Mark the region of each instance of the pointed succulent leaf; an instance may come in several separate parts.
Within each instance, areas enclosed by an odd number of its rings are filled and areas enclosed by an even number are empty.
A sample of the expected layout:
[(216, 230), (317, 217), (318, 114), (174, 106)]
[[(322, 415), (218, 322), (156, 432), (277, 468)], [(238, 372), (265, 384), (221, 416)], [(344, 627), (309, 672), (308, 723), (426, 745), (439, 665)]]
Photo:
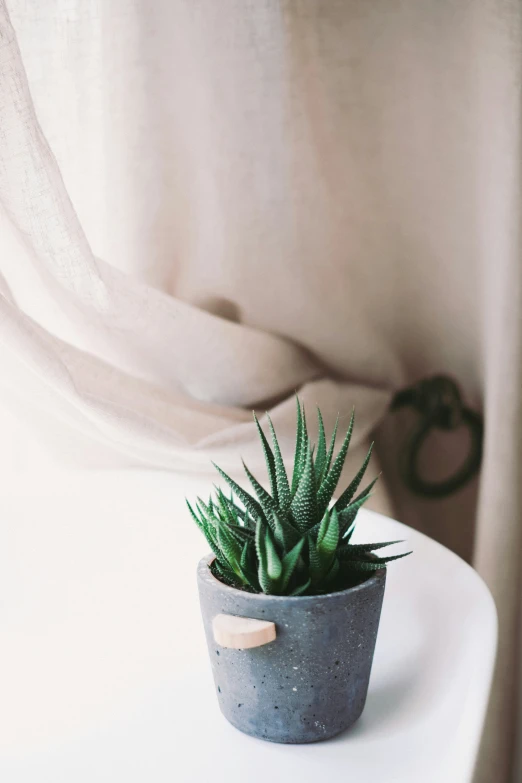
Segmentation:
[(302, 532), (306, 532), (316, 523), (317, 513), (317, 498), (315, 482), (315, 477), (310, 447), (308, 449), (306, 460), (296, 493), (292, 501), (291, 508), (292, 516), (298, 529)]
[(346, 509), (339, 513), (340, 529), (340, 536), (346, 540), (349, 540), (355, 529), (356, 518), (359, 510), (371, 496), (371, 494), (361, 496), (353, 501)]
[(219, 561), (224, 562), (226, 561), (219, 546), (216, 539), (215, 531), (211, 526), (207, 526), (206, 530), (203, 531), (206, 539), (213, 553)]
[(309, 569), (310, 578), (313, 583), (319, 582), (323, 574), (323, 566), (314, 541), (311, 536), (308, 536)]
[(349, 485), (343, 492), (337, 500), (335, 505), (338, 511), (341, 511), (349, 505), (357, 490), (363, 478), (372, 454), (374, 444), (372, 443), (370, 447), (363, 463), (359, 471)]
[(198, 495), (197, 500), (197, 507), (202, 518), (207, 524), (211, 524), (214, 528), (217, 523), (217, 516), (213, 507), (211, 511), (210, 505), (207, 505)]
[(234, 525), (235, 523), (234, 517), (230, 510), (228, 505), (228, 501), (222, 490), (218, 488), (217, 493), (218, 506), (219, 512), (219, 516), (230, 525)]
[(248, 568), (249, 543), (245, 542), (241, 555), (241, 557), (240, 564), (243, 569), (244, 570)]
[(256, 526), (256, 540), (255, 544), (258, 563), (258, 578), (261, 589), (265, 594), (272, 594), (272, 581), (268, 574), (268, 569), (266, 547), (266, 539), (265, 537), (266, 525), (259, 519)]
[(324, 515), (318, 529), (317, 534), (316, 544), (319, 545), (324, 536), (327, 530), (330, 520), (330, 514), (328, 510), (327, 510)]
[(298, 489), (301, 478), (306, 464), (308, 452), (310, 449), (313, 456), (313, 447), (308, 435), (304, 405), (299, 408), (298, 417), (300, 417), (301, 424), (298, 428), (299, 441), (296, 440), (296, 456), (294, 460), (294, 466), (292, 480), (292, 498), (294, 497)]
[(277, 510), (278, 505), (266, 490), (262, 486), (253, 475), (243, 460), (243, 467), (248, 478), (253, 487), (258, 499), (267, 519), (270, 517), (272, 511)]
[(396, 555), (387, 556), (381, 557), (374, 556), (372, 559), (380, 563), (385, 564), (396, 560), (401, 559), (411, 554), (412, 554), (412, 550), (407, 552)]
[(228, 512), (231, 517), (232, 517), (234, 525), (239, 527), (243, 527), (243, 521), (238, 513), (235, 505), (233, 500), (225, 497), (225, 501)]
[(344, 557), (342, 558), (346, 566), (353, 570), (370, 571), (378, 570), (386, 567), (387, 563), (403, 558), (412, 553), (411, 552), (407, 552), (398, 555), (382, 558), (375, 557), (371, 559), (353, 559)]
[(250, 514), (255, 517), (259, 516), (262, 512), (260, 504), (236, 482), (218, 466), (213, 462), (214, 466), (222, 477), (229, 485)]
[(225, 522), (222, 522), (222, 527), (226, 529), (229, 534), (237, 544), (240, 547), (242, 547), (244, 543), (244, 540), (239, 537), (241, 536), (236, 535), (235, 531)]
[(398, 540), (396, 541), (382, 542), (370, 544), (350, 544), (347, 546), (347, 550), (354, 554), (354, 557), (361, 553), (370, 553), (376, 550), (404, 542), (404, 540)]
[(318, 541), (323, 537), (329, 523), (329, 519), (330, 511), (326, 510), (321, 520), (318, 522), (311, 528), (307, 531), (314, 539), (317, 545)]
[(241, 550), (241, 546), (229, 532), (224, 524), (221, 524), (217, 530), (217, 541), (220, 549), (229, 566), (240, 578), (243, 576), (240, 568)]
[(337, 513), (334, 508), (330, 515), (325, 515), (325, 519), (329, 519), (323, 535), (317, 542), (317, 549), (320, 557), (325, 556), (328, 560), (334, 554), (338, 546), (339, 540), (339, 522)]
[(245, 542), (242, 552), (240, 562), (241, 569), (249, 584), (255, 589), (257, 588), (258, 584), (257, 575), (252, 567), (255, 560), (252, 556), (254, 551), (254, 547), (253, 543)]
[(221, 517), (217, 515), (217, 510), (208, 516), (201, 506), (202, 502), (198, 497), (198, 509), (200, 513), (202, 522), (204, 526), (204, 532), (208, 542), (212, 545), (219, 547), (217, 540), (217, 529), (222, 523)]
[(289, 507), (291, 498), (289, 483), (277, 436), (272, 422), (270, 416), (267, 414), (272, 441), (276, 475), (279, 507), (286, 510)]
[(184, 499), (186, 500), (186, 504), (193, 519), (198, 527), (205, 533), (206, 526), (201, 519), (197, 516), (188, 499)]
[(254, 543), (254, 533), (246, 528), (235, 525), (231, 525), (225, 522), (225, 524), (228, 530), (238, 543), (242, 546), (246, 543)]
[(349, 543), (352, 537), (356, 527), (357, 521), (355, 518), (349, 525), (343, 535), (342, 538), (346, 543)]
[(266, 570), (266, 563), (262, 563), (260, 560), (258, 567), (258, 581), (261, 587), (261, 591), (267, 595), (273, 595), (273, 585), (272, 581), (269, 577)]
[(261, 518), (258, 518), (256, 525), (255, 534), (255, 545), (257, 558), (260, 562), (264, 557), (266, 560), (265, 545), (265, 535), (266, 525)]
[(283, 514), (279, 514), (276, 512), (272, 512), (271, 528), (274, 534), (275, 539), (284, 552), (291, 549), (293, 545), (297, 542), (300, 536), (299, 532), (293, 527)]
[(373, 493), (371, 491), (379, 479), (381, 475), (378, 475), (365, 487), (350, 504), (351, 505), (361, 499), (365, 499)]
[(303, 584), (297, 587), (291, 592), (288, 594), (291, 596), (297, 596), (301, 595), (310, 587), (311, 583), (311, 579), (309, 577), (308, 580)]
[(262, 445), (269, 478), (270, 485), (272, 496), (277, 505), (279, 501), (275, 461), (274, 455), (263, 430), (258, 420), (255, 412), (253, 412), (253, 416)]
[(345, 570), (354, 571), (372, 571), (379, 570), (386, 567), (386, 564), (376, 562), (364, 561), (352, 559), (347, 559), (343, 557), (341, 558)]
[[(244, 528), (254, 532), (255, 528), (255, 523), (247, 510), (240, 508), (237, 504), (233, 503), (233, 513), (237, 516), (239, 521), (238, 523)], [(230, 500), (229, 503), (230, 506)]]
[(205, 536), (212, 550), (218, 558), (224, 559), (218, 545), (217, 540), (217, 536), (216, 529), (209, 525), (208, 525), (205, 531)]
[(299, 474), (301, 474), (304, 468), (307, 458), (308, 450), (313, 448), (308, 433), (307, 426), (305, 409), (303, 403), (302, 408), (302, 422), (301, 445), (300, 453)]
[(317, 407), (318, 427), (318, 434), (317, 451), (315, 459), (315, 469), (317, 486), (320, 486), (326, 461), (326, 438), (323, 419), (320, 409)]
[(282, 572), (281, 581), (279, 586), (281, 593), (285, 592), (288, 586), (290, 580), (296, 568), (303, 546), (305, 542), (304, 538), (301, 538), (297, 543), (284, 557), (282, 563)]
[(319, 514), (322, 515), (328, 506), (339, 480), (345, 461), (354, 425), (354, 413), (352, 413), (348, 430), (340, 450), (330, 469), (323, 479), (318, 494), (317, 502)]
[(302, 437), (303, 427), (303, 417), (300, 402), (298, 397), (296, 394), (297, 421), (296, 428), (296, 440), (294, 456), (294, 462), (291, 491), (293, 496), (295, 494), (299, 480), (299, 471), (301, 460)]
[(232, 498), (227, 498), (227, 504), (232, 514), (239, 519), (238, 525), (240, 523), (246, 525), (247, 518), (249, 518), (249, 513), (246, 509), (242, 508), (236, 504)]
[(321, 481), (326, 475), (329, 471), (335, 447), (336, 437), (338, 429), (339, 419), (339, 415), (337, 415), (335, 424), (326, 458)]
[(274, 591), (273, 587), (273, 583), (268, 574), (267, 569), (266, 559), (263, 561), (259, 561), (258, 566), (258, 581), (260, 585), (262, 592), (268, 595), (272, 595)]
[(270, 530), (267, 526), (265, 534), (265, 548), (267, 559), (267, 572), (270, 579), (276, 581), (280, 579), (282, 572), (282, 564), (274, 544)]
[[(235, 523), (239, 525), (244, 524), (244, 521), (248, 515), (248, 511), (245, 509), (237, 505), (234, 501), (233, 489), (230, 490), (230, 497), (227, 497), (218, 485), (214, 484), (214, 488), (217, 499), (221, 495), (229, 514), (233, 517)], [(217, 510), (216, 504), (213, 504), (214, 511), (214, 515)], [(209, 501), (209, 509), (212, 501), (212, 497)]]

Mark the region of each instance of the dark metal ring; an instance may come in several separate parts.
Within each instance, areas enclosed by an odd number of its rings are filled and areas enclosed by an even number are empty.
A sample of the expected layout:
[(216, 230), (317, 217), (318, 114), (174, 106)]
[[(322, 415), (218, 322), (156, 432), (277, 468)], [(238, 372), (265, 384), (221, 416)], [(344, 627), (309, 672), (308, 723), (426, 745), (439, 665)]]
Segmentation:
[[(452, 378), (441, 374), (421, 381), (411, 387), (399, 391), (394, 397), (391, 409), (396, 410), (405, 406), (413, 407), (419, 414), (421, 418), (409, 441), (404, 446), (399, 465), (402, 478), (411, 491), (423, 496), (435, 498), (442, 498), (460, 489), (480, 470), (482, 456), (483, 422), (481, 415), (464, 406), (458, 386)], [(418, 459), (420, 451), (432, 429), (453, 431), (463, 426), (467, 427), (471, 437), (470, 449), (464, 462), (454, 475), (440, 482), (433, 482), (422, 479), (418, 472)]]
[(483, 425), (481, 416), (468, 408), (463, 408), (461, 412), (461, 426), (467, 427), (471, 438), (471, 442), (468, 454), (463, 464), (451, 477), (438, 482), (425, 480), (418, 473), (418, 459), (421, 448), (432, 430), (438, 426), (432, 418), (422, 420), (413, 433), (411, 439), (402, 455), (400, 466), (403, 479), (409, 488), (415, 493), (426, 497), (439, 498), (445, 497), (463, 487), (480, 469), (482, 454)]

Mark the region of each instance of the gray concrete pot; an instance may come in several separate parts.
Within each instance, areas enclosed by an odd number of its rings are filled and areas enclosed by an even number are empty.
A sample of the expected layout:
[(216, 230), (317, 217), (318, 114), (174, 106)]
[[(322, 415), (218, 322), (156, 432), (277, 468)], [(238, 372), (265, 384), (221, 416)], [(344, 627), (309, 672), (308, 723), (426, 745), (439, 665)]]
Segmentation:
[[(284, 743), (308, 743), (333, 737), (352, 725), (362, 713), (366, 699), (385, 587), (386, 572), (383, 568), (361, 584), (343, 591), (319, 596), (286, 597), (247, 593), (227, 586), (213, 576), (209, 568), (213, 555), (199, 561), (198, 580), (201, 609), (217, 694), (222, 713), (235, 727), (248, 734), (267, 740)], [(230, 620), (222, 615), (233, 615), (232, 624), (241, 622), (236, 618), (251, 618), (265, 623), (253, 623), (258, 629), (257, 639), (269, 638), (271, 623), (275, 624), (275, 640), (247, 649), (234, 649), (222, 643), (231, 643), (217, 623)]]

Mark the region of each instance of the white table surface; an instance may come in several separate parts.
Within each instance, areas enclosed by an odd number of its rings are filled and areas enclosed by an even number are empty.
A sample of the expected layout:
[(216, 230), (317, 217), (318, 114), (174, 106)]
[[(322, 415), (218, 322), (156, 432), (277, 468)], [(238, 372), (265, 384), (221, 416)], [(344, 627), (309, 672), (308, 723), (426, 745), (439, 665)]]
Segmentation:
[(496, 614), (488, 591), (475, 572), (449, 551), (408, 527), (371, 512), (361, 512), (357, 540), (407, 539), (415, 554), (389, 567), (387, 589), (367, 705), (361, 719), (350, 731), (331, 741), (305, 746), (281, 746), (246, 737), (229, 725), (218, 711), (199, 613), (195, 576), (196, 562), (207, 546), (185, 511), (184, 498), (209, 489), (203, 481), (160, 472), (132, 471), (68, 474), (35, 482), (11, 480), (0, 491), (0, 780), (4, 783), (245, 783), (291, 780), (308, 783), (327, 778), (362, 783), (469, 783), (488, 696), (495, 650)]

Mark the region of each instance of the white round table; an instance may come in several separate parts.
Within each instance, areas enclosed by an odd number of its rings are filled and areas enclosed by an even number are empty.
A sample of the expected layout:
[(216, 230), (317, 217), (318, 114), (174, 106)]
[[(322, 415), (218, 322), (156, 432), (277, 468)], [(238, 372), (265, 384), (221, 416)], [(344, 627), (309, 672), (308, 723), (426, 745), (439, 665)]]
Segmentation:
[(489, 592), (475, 572), (450, 551), (402, 524), (370, 512), (360, 511), (357, 540), (407, 539), (415, 554), (389, 567), (387, 588), (367, 704), (362, 718), (351, 730), (331, 741), (305, 746), (285, 746), (267, 743), (243, 735), (228, 724), (218, 711), (199, 613), (195, 574), (198, 559), (207, 546), (188, 516), (183, 497), (209, 493), (206, 480), (163, 473), (131, 470), (123, 472), (83, 472), (44, 477), (40, 480), (10, 478), (0, 491), (0, 779), (4, 783), (257, 783), (288, 780), (310, 783), (325, 779), (371, 783), (468, 783), (472, 776), (490, 685), (496, 645), (496, 614)]

